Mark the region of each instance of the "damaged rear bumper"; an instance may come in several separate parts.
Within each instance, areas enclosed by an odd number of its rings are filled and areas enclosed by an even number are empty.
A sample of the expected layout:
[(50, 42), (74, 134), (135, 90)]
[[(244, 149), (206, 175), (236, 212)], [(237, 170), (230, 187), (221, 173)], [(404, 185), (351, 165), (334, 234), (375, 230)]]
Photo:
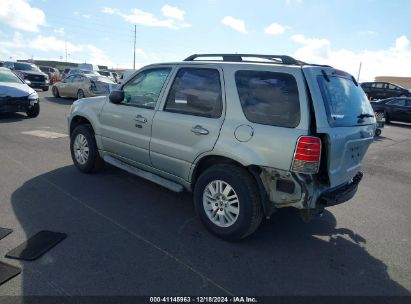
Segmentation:
[(363, 177), (363, 174), (360, 170), (354, 177), (351, 182), (338, 187), (334, 189), (327, 190), (321, 194), (317, 201), (317, 207), (328, 207), (340, 204), (345, 202), (349, 200), (356, 194), (359, 184)]

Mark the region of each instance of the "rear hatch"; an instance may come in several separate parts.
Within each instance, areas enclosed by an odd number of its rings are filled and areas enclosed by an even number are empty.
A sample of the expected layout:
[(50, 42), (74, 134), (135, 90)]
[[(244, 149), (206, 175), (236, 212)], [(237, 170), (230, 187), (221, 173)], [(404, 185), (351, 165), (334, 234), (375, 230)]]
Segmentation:
[(372, 143), (375, 129), (375, 119), (373, 110), (363, 90), (351, 75), (342, 71), (334, 69), (330, 67), (321, 67), (305, 66), (303, 70), (309, 86), (314, 108), (316, 121), (316, 131), (322, 139), (324, 149), (323, 160), (324, 164), (323, 169), (327, 171), (330, 187), (332, 188), (341, 185), (350, 181), (361, 168), (361, 163), (370, 144)]

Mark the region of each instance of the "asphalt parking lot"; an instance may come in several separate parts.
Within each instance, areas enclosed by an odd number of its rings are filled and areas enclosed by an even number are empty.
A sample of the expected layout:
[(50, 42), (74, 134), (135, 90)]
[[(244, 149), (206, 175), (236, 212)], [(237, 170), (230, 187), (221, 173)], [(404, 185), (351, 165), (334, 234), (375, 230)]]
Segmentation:
[[(0, 261), (21, 267), (21, 274), (0, 286), (0, 295), (247, 295), (252, 296), (275, 295), (411, 295), (411, 154), (411, 125), (389, 124), (370, 149), (364, 162), (365, 175), (355, 198), (348, 203), (330, 208), (321, 219), (305, 224), (293, 209), (281, 209), (252, 236), (240, 242), (229, 243), (210, 235), (195, 216), (190, 193), (177, 194), (107, 165), (102, 172), (92, 175), (81, 174), (71, 162), (66, 126), (66, 116), (73, 100), (52, 98), (50, 92), (39, 92), (41, 99), (41, 112), (38, 118), (28, 119), (22, 114), (0, 114), (0, 226), (14, 229), (13, 233), (0, 241)], [(38, 260), (30, 262), (22, 262), (5, 258), (6, 253), (40, 230), (50, 230), (67, 233), (68, 237)], [(44, 131), (61, 134), (47, 138), (37, 136)]]

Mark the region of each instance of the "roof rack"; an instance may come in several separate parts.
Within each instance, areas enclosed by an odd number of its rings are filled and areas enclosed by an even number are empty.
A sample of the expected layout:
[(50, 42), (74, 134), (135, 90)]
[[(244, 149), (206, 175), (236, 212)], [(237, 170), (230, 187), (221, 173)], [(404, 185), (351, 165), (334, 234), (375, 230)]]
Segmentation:
[[(183, 60), (186, 61), (195, 61), (195, 59), (203, 57), (222, 57), (222, 61), (231, 62), (257, 62), (254, 60), (243, 60), (247, 58), (253, 58), (264, 59), (272, 62), (269, 63), (292, 65), (302, 65), (307, 63), (297, 60), (292, 57), (285, 55), (273, 55), (251, 54), (194, 54)], [(216, 60), (206, 60), (209, 61), (219, 61), (221, 60)]]

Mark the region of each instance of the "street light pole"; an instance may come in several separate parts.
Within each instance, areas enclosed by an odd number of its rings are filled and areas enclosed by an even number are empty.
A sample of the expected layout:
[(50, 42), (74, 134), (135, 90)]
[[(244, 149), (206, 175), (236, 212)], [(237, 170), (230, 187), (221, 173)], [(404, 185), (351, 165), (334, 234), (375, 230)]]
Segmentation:
[(136, 48), (136, 24), (134, 27), (134, 47), (133, 52), (134, 50), (133, 55), (134, 53), (133, 62), (133, 70), (135, 70), (135, 64)]
[(359, 82), (359, 79), (361, 70), (362, 62), (360, 62), (358, 74), (357, 78), (357, 82)]

